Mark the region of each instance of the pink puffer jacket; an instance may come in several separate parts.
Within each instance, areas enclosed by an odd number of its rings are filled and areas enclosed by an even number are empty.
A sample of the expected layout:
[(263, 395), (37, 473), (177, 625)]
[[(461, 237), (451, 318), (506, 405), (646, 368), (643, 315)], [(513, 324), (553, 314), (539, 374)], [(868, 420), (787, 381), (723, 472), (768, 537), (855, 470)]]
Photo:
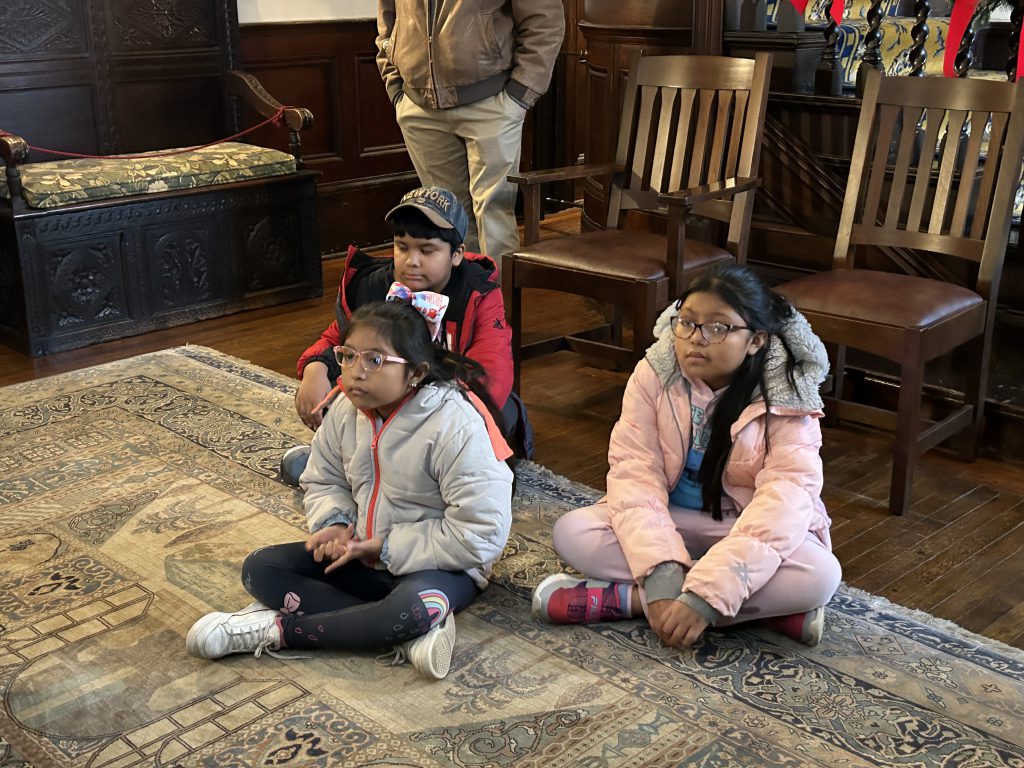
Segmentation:
[[(621, 416), (610, 438), (607, 502), (614, 531), (621, 544), (634, 577), (642, 582), (660, 562), (678, 561), (688, 568), (683, 591), (695, 594), (724, 616), (735, 617), (741, 605), (773, 576), (782, 561), (802, 543), (810, 530), (830, 549), (829, 518), (820, 497), (823, 481), (819, 419), (823, 414), (817, 388), (827, 372), (828, 363), (822, 345), (799, 314), (788, 324), (785, 335), (799, 362), (794, 389), (784, 374), (785, 355), (777, 339), (772, 339), (766, 376), (771, 417), (766, 419), (765, 400), (759, 396), (743, 412), (732, 428), (733, 446), (724, 472), (723, 489), (739, 511), (731, 531), (698, 560), (692, 559), (668, 512), (668, 497), (682, 473), (690, 440), (690, 385), (677, 364), (670, 331), (666, 329), (637, 366), (626, 387)], [(769, 425), (771, 451), (766, 453), (763, 433)]]

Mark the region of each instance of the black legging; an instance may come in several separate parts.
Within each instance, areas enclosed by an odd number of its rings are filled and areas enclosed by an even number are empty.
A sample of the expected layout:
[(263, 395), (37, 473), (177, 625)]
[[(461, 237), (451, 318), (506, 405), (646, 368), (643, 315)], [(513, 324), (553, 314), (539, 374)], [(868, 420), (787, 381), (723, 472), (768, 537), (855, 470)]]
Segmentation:
[(460, 611), (471, 604), (480, 591), (467, 573), (438, 570), (421, 571), (401, 576), (368, 567), (359, 562), (351, 562), (328, 574), (323, 573), (328, 562), (317, 563), (301, 542), (266, 547), (248, 555), (242, 567), (242, 584), (250, 594), (268, 607), (282, 610), (282, 636), (285, 647), (351, 650), (373, 650), (395, 645), (426, 633), (449, 613)]

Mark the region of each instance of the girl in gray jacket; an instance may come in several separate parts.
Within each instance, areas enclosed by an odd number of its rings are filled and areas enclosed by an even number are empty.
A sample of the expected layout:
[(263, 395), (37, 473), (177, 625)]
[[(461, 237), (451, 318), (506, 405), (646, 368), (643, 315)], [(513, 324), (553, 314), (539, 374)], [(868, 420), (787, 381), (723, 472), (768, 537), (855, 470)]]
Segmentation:
[(503, 551), (511, 524), (512, 473), (505, 461), (512, 455), (484, 400), (483, 371), (476, 362), (434, 347), (427, 323), (416, 309), (401, 301), (365, 305), (353, 314), (336, 349), (344, 394), (334, 402), (313, 441), (310, 459), (300, 480), (310, 536), (306, 541), (267, 547), (251, 554), (241, 568), (244, 587), (259, 601), (236, 613), (210, 613), (195, 623), (186, 640), (188, 653), (205, 658), (283, 648), (318, 648), (362, 651), (397, 645), (397, 660), (407, 659), (424, 675), (441, 679), (449, 671), (455, 636), (453, 613), (466, 608), (487, 584), (488, 573)]

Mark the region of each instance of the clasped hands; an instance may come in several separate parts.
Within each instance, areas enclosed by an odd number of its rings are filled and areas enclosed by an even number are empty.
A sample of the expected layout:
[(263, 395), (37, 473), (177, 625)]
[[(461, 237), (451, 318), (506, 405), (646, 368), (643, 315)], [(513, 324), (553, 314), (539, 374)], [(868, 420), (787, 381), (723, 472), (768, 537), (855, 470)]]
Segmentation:
[(665, 645), (680, 649), (692, 645), (709, 625), (708, 621), (686, 604), (674, 599), (661, 599), (648, 604), (648, 618), (651, 627)]
[(310, 535), (305, 544), (306, 551), (311, 552), (316, 563), (330, 561), (323, 572), (328, 573), (353, 560), (362, 559), (362, 560), (379, 558), (383, 547), (383, 541), (376, 537), (366, 540), (354, 538), (354, 526), (337, 524), (325, 527)]

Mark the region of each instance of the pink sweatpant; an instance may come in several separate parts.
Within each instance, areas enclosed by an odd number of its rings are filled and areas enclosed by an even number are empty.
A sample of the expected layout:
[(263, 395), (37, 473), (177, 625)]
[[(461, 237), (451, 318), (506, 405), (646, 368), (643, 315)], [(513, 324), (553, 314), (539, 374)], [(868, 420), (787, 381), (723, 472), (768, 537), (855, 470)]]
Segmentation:
[[(745, 621), (804, 612), (828, 603), (841, 581), (841, 568), (837, 559), (816, 536), (809, 532), (803, 543), (781, 564), (773, 577), (744, 603), (736, 617), (723, 617), (716, 625), (723, 626)], [(606, 503), (602, 503), (570, 511), (557, 520), (553, 529), (553, 546), (562, 560), (588, 577), (617, 582), (635, 583), (620, 545), (611, 526)], [(670, 505), (670, 513), (691, 557), (698, 559), (714, 544), (728, 533), (736, 518), (727, 514), (722, 521), (716, 521), (707, 514)], [(646, 612), (646, 603), (641, 586), (641, 597)]]

